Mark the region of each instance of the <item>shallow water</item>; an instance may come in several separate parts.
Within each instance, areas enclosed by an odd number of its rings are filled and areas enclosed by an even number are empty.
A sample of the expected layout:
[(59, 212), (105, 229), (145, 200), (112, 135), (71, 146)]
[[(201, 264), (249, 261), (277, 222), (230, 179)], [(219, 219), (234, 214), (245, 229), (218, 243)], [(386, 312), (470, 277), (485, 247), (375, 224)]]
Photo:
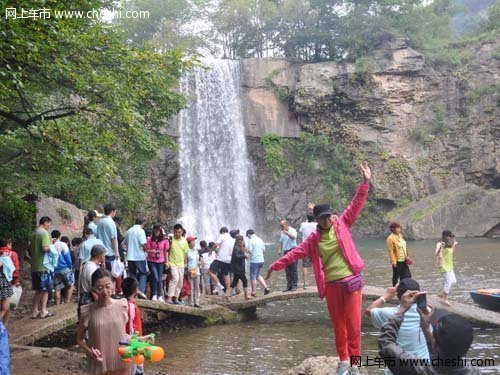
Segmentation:
[[(258, 310), (258, 320), (250, 322), (239, 323), (196, 329), (184, 329), (174, 335), (159, 335), (157, 343), (165, 347), (167, 357), (162, 363), (151, 367), (170, 374), (279, 374), (310, 356), (319, 355), (335, 355), (331, 325), (327, 315), (325, 303), (317, 298), (308, 298), (270, 304)], [(451, 295), (451, 300), (473, 304), (467, 292), (473, 288), (498, 287), (500, 283), (499, 263), (500, 259), (500, 241), (487, 239), (460, 240), (455, 256), (455, 267), (458, 283)], [(365, 240), (356, 242), (366, 263), (364, 275), (368, 285), (387, 286), (391, 283), (391, 269), (384, 240)], [(436, 293), (442, 285), (441, 277), (434, 267), (434, 241), (408, 242), (410, 253), (415, 262), (411, 272), (425, 290)], [(495, 358), (495, 368), (483, 368), (483, 373), (500, 373), (500, 341), (496, 338), (500, 333), (500, 329), (476, 329), (473, 347), (469, 352), (469, 358)], [(377, 357), (377, 339), (378, 331), (371, 327), (367, 320), (363, 320), (363, 356)], [(284, 273), (274, 273), (271, 286), (277, 291), (284, 286)], [(267, 265), (276, 257), (271, 246), (266, 256)], [(368, 366), (369, 374), (382, 374), (381, 370)]]

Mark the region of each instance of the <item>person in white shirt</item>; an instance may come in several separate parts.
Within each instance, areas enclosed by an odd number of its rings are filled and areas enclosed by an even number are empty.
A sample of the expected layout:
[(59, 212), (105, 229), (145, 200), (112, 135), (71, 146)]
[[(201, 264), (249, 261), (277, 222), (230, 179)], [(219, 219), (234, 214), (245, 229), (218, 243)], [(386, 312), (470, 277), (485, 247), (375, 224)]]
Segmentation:
[[(297, 243), (297, 231), (292, 227), (289, 224), (285, 219), (280, 222), (280, 229), (281, 229), (279, 241), (279, 249), (278, 253), (281, 254), (282, 250), (284, 255), (291, 251), (296, 247)], [(298, 279), (297, 270), (297, 262), (295, 262), (290, 265), (286, 267), (286, 273), (287, 287), (283, 292), (293, 291), (297, 290)]]
[[(222, 227), (220, 230), (220, 235), (214, 246), (217, 251), (216, 259), (212, 263), (209, 269), (210, 278), (212, 279), (217, 286), (217, 291), (218, 295), (224, 295), (224, 287), (227, 291), (230, 285), (230, 279), (229, 274), (231, 270), (231, 261), (232, 253), (235, 241), (231, 236), (227, 227)], [(218, 279), (217, 275), (220, 271), (224, 280), (224, 286), (221, 285)]]
[(105, 247), (101, 244), (95, 244), (91, 249), (90, 256), (90, 260), (84, 263), (81, 271), (79, 280), (78, 289), (78, 318), (80, 315), (80, 307), (93, 302), (92, 289), (91, 277), (95, 270), (105, 263), (105, 257), (106, 251)]
[[(216, 253), (213, 251), (214, 243), (212, 243), (207, 247), (208, 251), (201, 254), (201, 263), (202, 281), (204, 285), (204, 291), (206, 295), (210, 295), (212, 293), (211, 282), (209, 271), (211, 265), (216, 257)], [(203, 243), (207, 243), (201, 240), (200, 245), (203, 249)]]
[[(305, 241), (310, 234), (317, 228), (317, 224), (312, 214), (307, 214), (307, 222), (302, 222), (300, 226), (298, 231), (300, 235), (301, 242)], [(302, 259), (302, 265), (303, 287), (305, 290), (308, 286), (309, 269), (313, 266), (312, 265), (310, 257), (306, 257)]]

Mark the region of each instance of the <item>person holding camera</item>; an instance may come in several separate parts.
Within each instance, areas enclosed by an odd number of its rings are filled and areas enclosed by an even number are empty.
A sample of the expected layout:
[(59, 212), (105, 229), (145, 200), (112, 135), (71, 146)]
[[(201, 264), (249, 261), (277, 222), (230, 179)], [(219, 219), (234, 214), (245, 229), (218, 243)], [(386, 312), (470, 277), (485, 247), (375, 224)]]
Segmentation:
[(388, 358), (387, 364), (391, 372), (395, 375), (436, 375), (440, 374), (457, 375), (473, 375), (482, 373), (475, 367), (467, 365), (466, 355), (473, 341), (473, 329), (470, 322), (456, 314), (449, 313), (446, 309), (434, 309), (430, 306), (418, 307), (421, 328), (425, 337), (431, 360), (423, 361), (418, 357), (407, 352), (398, 341), (400, 331), (409, 311), (416, 302), (419, 306), (419, 297), (423, 294), (416, 290), (407, 290), (401, 297), (399, 308), (382, 327), (378, 341), (380, 358)]
[[(384, 307), (385, 304), (390, 302), (396, 297), (399, 302), (402, 296), (407, 290), (420, 291), (420, 286), (417, 281), (411, 278), (404, 278), (400, 283), (395, 286), (387, 288), (384, 294), (370, 304), (365, 311), (365, 315), (371, 319), (372, 324), (375, 328), (380, 329), (398, 310), (400, 306), (388, 306)], [(417, 310), (417, 305), (415, 302), (406, 313), (405, 318), (400, 328), (397, 339), (398, 344), (408, 353), (420, 358), (430, 359), (429, 354), (424, 335), (420, 327), (420, 316)], [(390, 375), (390, 370), (386, 369), (385, 374)]]
[(164, 296), (162, 278), (164, 268), (170, 246), (167, 238), (164, 233), (162, 226), (158, 224), (153, 225), (152, 235), (147, 240), (146, 248), (147, 254), (147, 260), (152, 279), (151, 284), (151, 296), (153, 301), (164, 301)]

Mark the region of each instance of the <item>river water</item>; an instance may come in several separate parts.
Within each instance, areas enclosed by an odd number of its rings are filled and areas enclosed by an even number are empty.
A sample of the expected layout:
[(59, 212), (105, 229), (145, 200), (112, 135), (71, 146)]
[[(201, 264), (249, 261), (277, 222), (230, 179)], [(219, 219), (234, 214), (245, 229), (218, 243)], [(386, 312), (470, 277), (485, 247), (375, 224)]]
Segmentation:
[[(166, 348), (166, 359), (160, 364), (151, 366), (169, 374), (279, 374), (310, 356), (323, 355), (335, 355), (332, 330), (324, 302), (315, 297), (274, 303), (258, 309), (258, 319), (254, 321), (193, 329), (184, 329), (173, 335), (159, 335), (158, 343)], [(455, 255), (455, 270), (458, 282), (450, 297), (451, 301), (473, 304), (467, 292), (473, 288), (498, 287), (500, 283), (499, 263), (500, 259), (500, 240), (482, 239), (460, 239)], [(384, 240), (362, 240), (356, 241), (366, 265), (364, 276), (368, 285), (389, 286), (392, 275)], [(410, 254), (416, 263), (412, 267), (413, 276), (420, 282), (422, 289), (434, 293), (442, 286), (442, 280), (434, 265), (434, 241), (408, 242)], [(467, 355), (471, 358), (495, 358), (496, 367), (483, 369), (483, 373), (500, 373), (500, 343), (497, 337), (500, 333), (500, 329), (476, 329), (473, 347)], [(377, 330), (371, 327), (368, 320), (364, 319), (362, 330), (363, 356), (377, 357)], [(272, 288), (279, 291), (284, 285), (284, 273), (273, 273)], [(267, 265), (277, 257), (271, 245), (266, 255)], [(372, 367), (367, 367), (369, 374), (381, 374), (382, 370)]]

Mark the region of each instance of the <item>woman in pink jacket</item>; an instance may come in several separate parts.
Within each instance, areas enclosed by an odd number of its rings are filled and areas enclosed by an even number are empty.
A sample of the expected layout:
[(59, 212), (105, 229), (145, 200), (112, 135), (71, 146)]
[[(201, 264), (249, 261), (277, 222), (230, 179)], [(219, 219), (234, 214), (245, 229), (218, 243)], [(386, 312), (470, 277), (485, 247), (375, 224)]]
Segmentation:
[(153, 301), (159, 301), (164, 302), (163, 294), (163, 285), (162, 276), (166, 261), (168, 258), (168, 252), (170, 248), (170, 244), (167, 238), (164, 234), (163, 228), (160, 224), (156, 224), (153, 226), (152, 235), (147, 240), (146, 249), (148, 266), (151, 272), (152, 279), (151, 284), (151, 296)]
[(337, 370), (337, 375), (354, 374), (359, 374), (359, 370), (361, 351), (361, 318), (362, 288), (364, 284), (361, 274), (364, 264), (355, 246), (350, 230), (360, 213), (366, 200), (370, 186), (371, 172), (370, 167), (366, 164), (361, 166), (364, 180), (358, 187), (354, 198), (340, 217), (335, 216), (330, 205), (326, 204), (315, 205), (313, 212), (319, 227), (306, 240), (271, 265), (267, 273), (266, 280), (270, 278), (272, 271), (284, 270), (288, 265), (306, 257), (311, 257), (318, 291), (320, 298), (326, 298), (329, 314), (334, 328), (336, 349), (340, 359), (339, 366)]

